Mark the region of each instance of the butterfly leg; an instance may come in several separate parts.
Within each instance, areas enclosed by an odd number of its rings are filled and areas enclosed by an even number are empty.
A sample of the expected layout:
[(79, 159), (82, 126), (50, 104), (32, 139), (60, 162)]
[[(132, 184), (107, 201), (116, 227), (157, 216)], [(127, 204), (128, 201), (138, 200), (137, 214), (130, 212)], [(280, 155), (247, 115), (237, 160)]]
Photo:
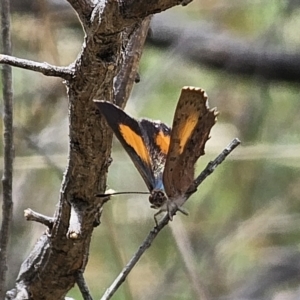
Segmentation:
[[(183, 214), (186, 215), (188, 215), (188, 213), (184, 208), (179, 206), (176, 203), (169, 201), (167, 203), (167, 213), (170, 221), (174, 220), (173, 219), (174, 212), (176, 213), (177, 210)], [(158, 224), (157, 216), (166, 211), (165, 209), (160, 209), (159, 211), (154, 214), (154, 220), (157, 228)]]
[(175, 203), (170, 201), (168, 201), (167, 205), (167, 209), (169, 217), (169, 218), (172, 222), (173, 218), (174, 213), (175, 214), (177, 210), (183, 214), (186, 215), (188, 215), (188, 213), (184, 208), (179, 206)]

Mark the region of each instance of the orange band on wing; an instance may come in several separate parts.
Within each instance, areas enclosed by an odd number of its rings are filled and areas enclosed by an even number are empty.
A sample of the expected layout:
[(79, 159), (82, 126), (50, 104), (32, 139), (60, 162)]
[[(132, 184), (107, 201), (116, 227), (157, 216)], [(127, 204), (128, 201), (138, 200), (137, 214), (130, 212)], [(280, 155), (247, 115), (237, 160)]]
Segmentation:
[(180, 131), (179, 135), (180, 145), (180, 154), (182, 153), (185, 145), (186, 145), (187, 141), (190, 137), (198, 121), (198, 116), (197, 114), (193, 114), (193, 115), (188, 116), (187, 120), (179, 130)]
[(142, 160), (149, 165), (150, 165), (150, 161), (149, 154), (142, 139), (142, 137), (135, 133), (130, 127), (126, 125), (120, 124), (119, 126), (121, 135), (122, 135), (127, 144), (131, 146)]
[(161, 131), (158, 131), (160, 132), (156, 135), (155, 140), (156, 145), (160, 148), (160, 150), (163, 154), (167, 154), (169, 149), (170, 139), (170, 135), (163, 135), (165, 134)]

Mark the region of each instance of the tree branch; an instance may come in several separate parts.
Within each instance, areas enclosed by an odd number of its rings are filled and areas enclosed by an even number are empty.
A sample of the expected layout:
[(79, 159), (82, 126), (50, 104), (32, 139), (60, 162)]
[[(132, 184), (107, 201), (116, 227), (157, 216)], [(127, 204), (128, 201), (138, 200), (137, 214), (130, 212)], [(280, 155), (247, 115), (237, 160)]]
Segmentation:
[[(115, 280), (111, 285), (105, 292), (101, 299), (102, 300), (107, 300), (111, 298), (125, 280), (128, 275), (139, 260), (145, 251), (149, 248), (156, 237), (161, 230), (167, 225), (170, 220), (168, 214), (166, 214), (159, 223), (158, 226), (154, 227), (142, 243), (138, 250), (134, 255)], [(240, 141), (236, 138), (221, 152), (215, 160), (211, 161), (196, 179), (193, 187), (194, 191), (203, 181), (207, 177), (215, 170), (218, 165), (222, 163), (227, 156), (240, 144)], [(176, 212), (179, 209), (175, 207), (171, 212), (172, 215), (176, 214)]]
[[(8, 268), (7, 263), (8, 246), (13, 210), (12, 190), (13, 174), (13, 159), (14, 155), (13, 132), (13, 102), (12, 79), (12, 72), (11, 67), (6, 65), (2, 69), (3, 100), (3, 136), (4, 164), (2, 180), (3, 192), (2, 219), (0, 238), (0, 298), (4, 299), (6, 287), (6, 276)], [(1, 0), (1, 23), (3, 52), (7, 54), (11, 54), (10, 14), (10, 0)]]
[(221, 69), (229, 73), (253, 76), (258, 76), (267, 80), (279, 80), (293, 82), (300, 82), (300, 54), (296, 52), (289, 52), (284, 49), (280, 50), (276, 48), (257, 41), (251, 42), (234, 37), (227, 33), (217, 31), (212, 24), (196, 21), (192, 21), (188, 22), (176, 14), (168, 12), (154, 17), (151, 27), (153, 31), (153, 35), (149, 38), (149, 42), (158, 47), (170, 47), (174, 48), (175, 52), (191, 62), (201, 65), (205, 65), (211, 68)]
[(136, 17), (142, 18), (150, 15), (153, 14), (164, 11), (174, 6), (178, 5), (182, 5), (184, 6), (193, 1), (191, 0), (150, 0), (146, 1), (140, 0), (128, 0), (122, 2), (122, 6), (121, 9), (123, 13), (125, 18), (138, 18)]
[(47, 76), (60, 77), (66, 80), (70, 80), (74, 74), (74, 70), (73, 66), (65, 67), (59, 67), (51, 65), (45, 62), (46, 63), (41, 63), (35, 62), (30, 60), (17, 58), (9, 55), (4, 55), (0, 54), (0, 64), (8, 64), (8, 65), (17, 67), (33, 71), (39, 72)]
[(36, 212), (29, 208), (28, 208), (24, 210), (24, 217), (25, 217), (27, 221), (33, 221), (38, 222), (44, 225), (50, 229), (52, 229), (54, 221), (54, 218), (48, 217)]

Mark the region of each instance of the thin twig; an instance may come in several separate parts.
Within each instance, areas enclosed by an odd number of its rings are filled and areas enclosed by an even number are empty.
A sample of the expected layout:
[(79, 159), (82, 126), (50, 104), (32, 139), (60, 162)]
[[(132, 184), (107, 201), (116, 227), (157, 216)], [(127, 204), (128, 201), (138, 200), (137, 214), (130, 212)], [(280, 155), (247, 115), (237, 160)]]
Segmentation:
[(24, 217), (25, 217), (27, 221), (34, 221), (42, 224), (46, 226), (51, 230), (54, 222), (54, 218), (46, 216), (36, 212), (29, 208), (28, 208), (24, 210)]
[[(167, 213), (162, 219), (157, 226), (152, 229), (141, 245), (137, 251), (115, 280), (111, 285), (105, 292), (101, 299), (102, 300), (109, 300), (125, 280), (127, 276), (139, 260), (143, 254), (151, 245), (153, 241), (161, 230), (168, 224), (169, 220), (169, 216)], [(215, 170), (218, 165), (222, 163), (227, 156), (240, 144), (240, 141), (236, 138), (221, 152), (216, 159), (208, 163), (206, 167), (196, 179), (194, 182), (194, 191), (203, 181), (207, 177)], [(171, 213), (173, 215), (176, 213), (177, 209), (175, 206)], [(188, 195), (187, 199), (190, 197)]]
[(59, 77), (64, 79), (66, 80), (70, 80), (74, 74), (74, 70), (72, 66), (73, 65), (71, 65), (67, 67), (60, 67), (51, 65), (45, 62), (43, 63), (35, 62), (30, 60), (17, 58), (9, 55), (6, 55), (0, 54), (0, 64), (8, 64), (8, 65), (17, 67), (33, 71), (39, 72), (47, 76)]
[(93, 300), (92, 296), (90, 294), (89, 289), (84, 278), (83, 273), (82, 271), (78, 271), (75, 276), (76, 278), (76, 282), (79, 288), (84, 300)]
[[(12, 79), (12, 71), (10, 66), (5, 65), (2, 69), (3, 100), (3, 136), (4, 158), (4, 164), (2, 180), (3, 192), (2, 219), (0, 238), (0, 298), (5, 299), (6, 279), (6, 274), (8, 269), (7, 262), (7, 250), (10, 233), (10, 229), (12, 218), (13, 209), (12, 192), (13, 162), (13, 157), (14, 153), (13, 148), (13, 102)], [(10, 0), (1, 0), (1, 23), (3, 52), (7, 54), (11, 54), (10, 18)]]

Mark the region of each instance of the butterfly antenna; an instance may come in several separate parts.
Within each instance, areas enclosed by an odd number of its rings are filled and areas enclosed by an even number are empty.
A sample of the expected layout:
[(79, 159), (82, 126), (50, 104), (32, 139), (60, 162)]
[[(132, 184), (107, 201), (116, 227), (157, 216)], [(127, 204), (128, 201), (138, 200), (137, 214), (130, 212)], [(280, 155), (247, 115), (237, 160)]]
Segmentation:
[(133, 192), (127, 191), (129, 192), (114, 192), (101, 194), (97, 194), (94, 196), (99, 197), (107, 197), (116, 195), (129, 194), (150, 194), (150, 192)]

